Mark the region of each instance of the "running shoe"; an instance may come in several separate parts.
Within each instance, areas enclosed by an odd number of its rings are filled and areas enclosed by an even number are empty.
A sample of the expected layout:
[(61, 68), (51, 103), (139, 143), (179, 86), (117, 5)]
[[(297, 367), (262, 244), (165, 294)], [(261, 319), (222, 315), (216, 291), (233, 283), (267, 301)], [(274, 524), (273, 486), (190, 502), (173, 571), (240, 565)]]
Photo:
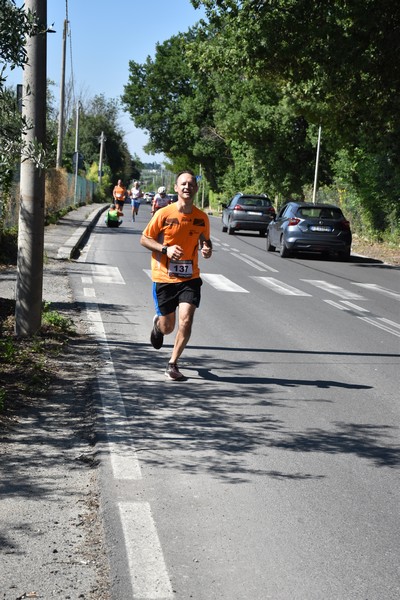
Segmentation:
[(158, 322), (158, 317), (156, 314), (153, 319), (153, 327), (151, 332), (150, 339), (151, 343), (155, 349), (159, 349), (163, 346), (164, 336), (159, 329), (157, 324)]
[(186, 377), (180, 372), (176, 363), (169, 363), (165, 372), (165, 375), (167, 379), (174, 381), (182, 381), (186, 380)]

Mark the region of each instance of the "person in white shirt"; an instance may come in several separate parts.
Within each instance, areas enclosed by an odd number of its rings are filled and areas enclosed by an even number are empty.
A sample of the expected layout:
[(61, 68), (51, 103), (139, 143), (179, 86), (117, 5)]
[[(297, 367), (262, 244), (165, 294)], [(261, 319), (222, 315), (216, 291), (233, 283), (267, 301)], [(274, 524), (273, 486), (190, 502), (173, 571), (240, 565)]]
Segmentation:
[(131, 196), (132, 217), (132, 221), (135, 222), (135, 217), (138, 213), (140, 204), (140, 198), (143, 197), (143, 194), (140, 187), (140, 182), (135, 180), (131, 189), (130, 198)]
[(154, 215), (157, 210), (166, 206), (170, 203), (170, 199), (168, 197), (166, 193), (166, 188), (162, 186), (158, 188), (158, 191), (153, 200), (152, 205), (152, 215)]

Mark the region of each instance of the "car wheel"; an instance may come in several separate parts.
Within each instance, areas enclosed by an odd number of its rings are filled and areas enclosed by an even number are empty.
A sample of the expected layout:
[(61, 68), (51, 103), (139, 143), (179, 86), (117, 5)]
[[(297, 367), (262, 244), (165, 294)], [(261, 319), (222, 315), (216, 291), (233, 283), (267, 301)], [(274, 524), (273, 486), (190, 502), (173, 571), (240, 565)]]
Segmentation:
[(229, 235), (233, 235), (235, 232), (234, 227), (233, 229), (229, 223), (227, 230)]
[(267, 237), (266, 248), (268, 252), (274, 252), (275, 250), (275, 246), (271, 244), (270, 237), (270, 236), (267, 232)]
[(291, 253), (290, 251), (285, 244), (283, 237), (281, 238), (280, 249), (280, 255), (282, 258), (286, 258), (290, 257)]

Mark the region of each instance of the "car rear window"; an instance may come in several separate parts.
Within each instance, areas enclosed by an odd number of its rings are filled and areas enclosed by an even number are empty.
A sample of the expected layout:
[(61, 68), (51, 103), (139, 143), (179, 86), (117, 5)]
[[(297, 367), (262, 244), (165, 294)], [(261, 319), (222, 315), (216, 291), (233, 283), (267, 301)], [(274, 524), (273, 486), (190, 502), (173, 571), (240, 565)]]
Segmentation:
[(339, 208), (331, 207), (303, 207), (298, 209), (297, 214), (304, 218), (309, 218), (342, 219), (342, 213)]
[(243, 206), (250, 206), (267, 207), (271, 206), (271, 202), (268, 198), (260, 197), (262, 198), (257, 198), (241, 197), (238, 202), (240, 204)]

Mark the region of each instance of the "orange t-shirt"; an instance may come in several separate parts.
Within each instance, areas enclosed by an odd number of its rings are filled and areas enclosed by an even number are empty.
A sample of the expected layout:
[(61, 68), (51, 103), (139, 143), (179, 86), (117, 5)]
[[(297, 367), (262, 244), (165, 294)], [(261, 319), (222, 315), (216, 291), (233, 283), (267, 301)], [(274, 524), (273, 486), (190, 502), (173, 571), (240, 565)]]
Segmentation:
[(120, 186), (116, 185), (114, 188), (113, 192), (113, 196), (115, 200), (119, 200), (120, 201), (125, 199), (126, 192), (126, 188), (124, 186)]
[(184, 214), (177, 209), (176, 202), (157, 211), (143, 232), (145, 236), (155, 239), (160, 243), (167, 246), (178, 245), (182, 248), (184, 253), (179, 261), (173, 261), (160, 252), (152, 252), (151, 267), (153, 281), (163, 283), (175, 283), (200, 277), (200, 272), (198, 264), (199, 240), (202, 234), (207, 241), (210, 237), (210, 228), (208, 216), (201, 210), (193, 205), (191, 214)]

